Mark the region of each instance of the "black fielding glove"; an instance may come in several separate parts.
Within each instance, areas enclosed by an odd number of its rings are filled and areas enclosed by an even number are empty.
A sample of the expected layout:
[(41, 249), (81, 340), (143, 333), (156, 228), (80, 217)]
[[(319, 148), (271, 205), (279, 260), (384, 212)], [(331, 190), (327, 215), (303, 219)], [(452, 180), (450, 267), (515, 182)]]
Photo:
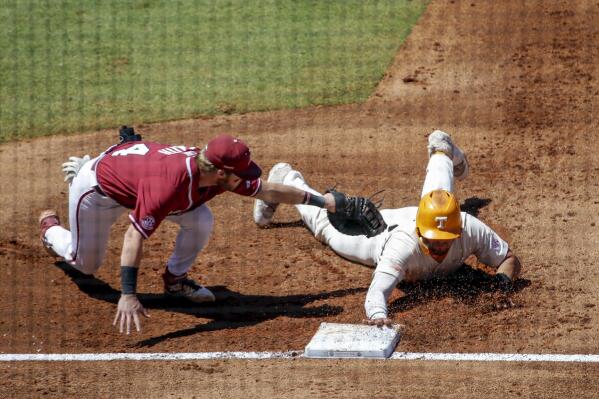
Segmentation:
[(136, 141), (140, 141), (142, 140), (142, 136), (140, 134), (136, 134), (133, 128), (125, 126), (122, 126), (119, 130), (119, 144)]
[(359, 197), (351, 197), (341, 192), (333, 190), (327, 190), (327, 193), (332, 194), (335, 200), (336, 209), (335, 213), (328, 212), (327, 215), (332, 225), (339, 231), (347, 235), (365, 235), (368, 237), (372, 237), (384, 232), (387, 226), (377, 206), (369, 198)]

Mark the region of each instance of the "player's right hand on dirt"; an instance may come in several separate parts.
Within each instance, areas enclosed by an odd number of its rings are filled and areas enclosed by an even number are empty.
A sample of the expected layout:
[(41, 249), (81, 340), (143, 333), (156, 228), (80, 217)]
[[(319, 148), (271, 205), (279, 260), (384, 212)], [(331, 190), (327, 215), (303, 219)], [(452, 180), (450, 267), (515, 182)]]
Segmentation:
[(517, 306), (509, 295), (504, 293), (497, 293), (494, 298), (493, 303), (493, 310), (498, 311), (509, 309), (513, 308)]
[(132, 321), (134, 323), (137, 331), (141, 332), (141, 326), (140, 315), (142, 315), (149, 318), (149, 314), (139, 301), (136, 295), (132, 294), (125, 295), (121, 295), (117, 307), (117, 312), (113, 324), (115, 327), (119, 322), (119, 332), (122, 333), (126, 330), (126, 334), (130, 334)]
[(363, 323), (369, 325), (373, 325), (379, 327), (388, 326), (386, 327), (391, 327), (393, 323), (392, 319), (388, 318), (375, 318), (373, 319), (369, 319), (363, 320)]

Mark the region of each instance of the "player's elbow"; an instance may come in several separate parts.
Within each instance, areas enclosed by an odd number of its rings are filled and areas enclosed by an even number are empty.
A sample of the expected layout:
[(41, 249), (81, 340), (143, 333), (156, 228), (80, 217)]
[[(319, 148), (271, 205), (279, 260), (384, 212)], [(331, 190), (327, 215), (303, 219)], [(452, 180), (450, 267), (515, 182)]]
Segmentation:
[(518, 257), (510, 250), (509, 250), (504, 261), (502, 265), (502, 269), (506, 269), (506, 271), (511, 271), (510, 276), (513, 281), (517, 280), (520, 275), (522, 271), (522, 266), (520, 261)]
[(513, 280), (517, 280), (520, 275), (522, 270), (522, 266), (520, 261), (518, 257), (514, 255), (513, 254), (514, 269)]
[(125, 233), (125, 240), (128, 241), (141, 242), (143, 238), (142, 234), (131, 224)]

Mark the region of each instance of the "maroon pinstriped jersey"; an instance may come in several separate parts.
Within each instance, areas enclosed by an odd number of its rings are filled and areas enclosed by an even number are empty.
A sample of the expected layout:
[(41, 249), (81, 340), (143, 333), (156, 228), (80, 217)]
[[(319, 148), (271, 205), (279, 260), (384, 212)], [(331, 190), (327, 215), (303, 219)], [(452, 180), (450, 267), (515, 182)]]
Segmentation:
[[(97, 181), (102, 191), (121, 205), (132, 210), (128, 216), (136, 228), (145, 238), (149, 237), (169, 214), (177, 214), (191, 210), (226, 191), (218, 186), (198, 187), (200, 172), (194, 159), (200, 151), (194, 147), (176, 146), (150, 142), (130, 142), (115, 146), (107, 150), (96, 166)], [(235, 191), (238, 195), (253, 196), (259, 191), (262, 182), (258, 179), (243, 181)]]

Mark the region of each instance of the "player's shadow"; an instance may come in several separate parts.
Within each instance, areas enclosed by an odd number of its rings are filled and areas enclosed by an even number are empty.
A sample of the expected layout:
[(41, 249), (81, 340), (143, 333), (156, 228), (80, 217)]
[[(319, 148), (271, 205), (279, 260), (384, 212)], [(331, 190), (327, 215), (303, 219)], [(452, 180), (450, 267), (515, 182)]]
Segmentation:
[(473, 216), (478, 217), (480, 209), (485, 207), (493, 201), (490, 199), (474, 197), (471, 197), (464, 200), (464, 202), (460, 206), (461, 211), (469, 214)]
[[(469, 266), (464, 264), (460, 269), (445, 278), (440, 278), (414, 283), (401, 282), (397, 287), (406, 295), (393, 301), (389, 306), (389, 310), (393, 313), (398, 313), (406, 311), (428, 302), (450, 297), (456, 301), (467, 304), (472, 304), (476, 303), (477, 299), (484, 295), (503, 292), (491, 281), (491, 276), (484, 271), (479, 269), (474, 269)], [(519, 279), (514, 282), (513, 288), (510, 292), (519, 292), (530, 285), (531, 281), (527, 279)]]
[(276, 222), (272, 223), (266, 227), (265, 228), (265, 229), (276, 228), (288, 228), (303, 227), (305, 226), (303, 221), (301, 220), (295, 220), (297, 221), (285, 222)]
[[(216, 302), (207, 304), (194, 304), (184, 299), (170, 298), (162, 294), (141, 293), (137, 295), (144, 307), (149, 310), (156, 309), (197, 316), (198, 318), (211, 319), (210, 322), (198, 324), (192, 327), (144, 340), (137, 344), (141, 347), (149, 347), (157, 344), (165, 340), (193, 335), (201, 332), (241, 328), (258, 324), (282, 316), (297, 318), (317, 318), (338, 315), (343, 311), (343, 307), (324, 304), (317, 306), (307, 306), (314, 302), (331, 298), (346, 296), (367, 291), (364, 287), (351, 288), (319, 293), (277, 296), (271, 295), (248, 295), (233, 291), (223, 286), (209, 287), (216, 297)], [(95, 299), (117, 304), (120, 297), (120, 292), (107, 283), (93, 276), (85, 275), (64, 262), (58, 262), (54, 264), (63, 271), (77, 286), (82, 292)]]

